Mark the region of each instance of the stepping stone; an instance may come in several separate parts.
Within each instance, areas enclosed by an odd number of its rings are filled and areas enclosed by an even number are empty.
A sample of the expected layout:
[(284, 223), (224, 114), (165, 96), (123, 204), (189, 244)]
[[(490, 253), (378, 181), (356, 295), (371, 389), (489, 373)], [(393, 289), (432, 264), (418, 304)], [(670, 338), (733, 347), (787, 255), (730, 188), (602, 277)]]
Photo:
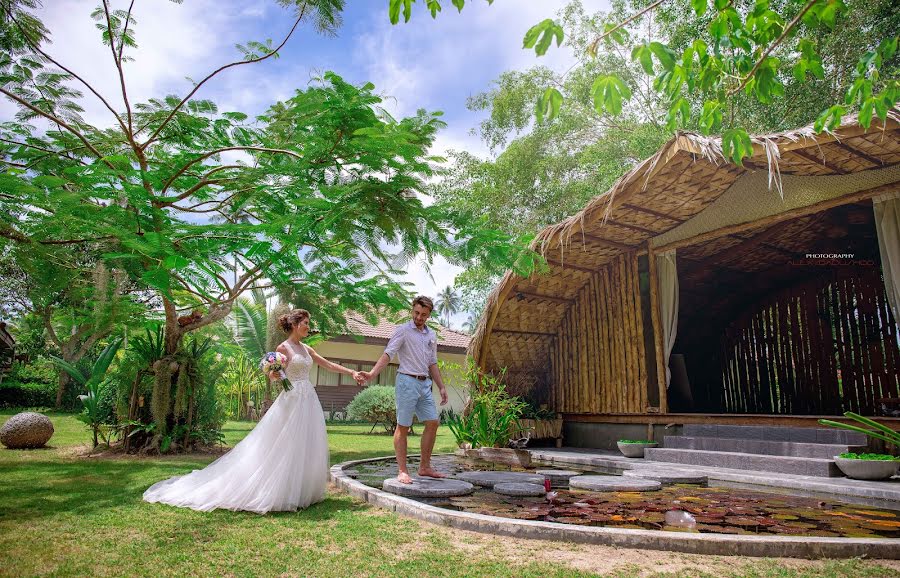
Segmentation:
[(690, 484), (706, 484), (709, 478), (705, 475), (687, 470), (680, 470), (646, 469), (642, 468), (638, 470), (627, 470), (623, 472), (623, 476), (653, 480), (666, 484), (673, 484), (677, 483)]
[(383, 490), (402, 496), (420, 498), (441, 498), (467, 495), (474, 491), (474, 486), (470, 483), (460, 480), (420, 477), (413, 475), (411, 484), (402, 484), (395, 478), (386, 479), (382, 486)]
[(493, 488), (496, 483), (527, 483), (543, 485), (544, 481), (544, 476), (521, 472), (495, 471), (471, 471), (458, 473), (455, 478), (483, 487)]
[(546, 494), (544, 487), (538, 484), (515, 482), (510, 483), (498, 483), (494, 485), (493, 489), (495, 493), (508, 496), (542, 496)]
[(536, 470), (534, 473), (550, 479), (552, 485), (568, 485), (569, 479), (582, 474), (580, 471), (568, 470), (545, 469), (541, 470)]
[(636, 491), (653, 491), (661, 489), (661, 483), (657, 481), (640, 478), (625, 478), (621, 476), (599, 476), (588, 475), (572, 477), (569, 481), (570, 488), (577, 489), (599, 491), (623, 491), (627, 492)]

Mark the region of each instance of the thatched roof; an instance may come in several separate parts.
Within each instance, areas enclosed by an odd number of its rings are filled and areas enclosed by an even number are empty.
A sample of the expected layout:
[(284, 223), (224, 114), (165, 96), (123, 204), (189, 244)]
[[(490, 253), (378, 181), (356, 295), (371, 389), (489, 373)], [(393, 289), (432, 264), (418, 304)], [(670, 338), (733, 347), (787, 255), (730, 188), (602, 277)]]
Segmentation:
[(739, 207), (744, 190), (765, 188), (770, 202), (782, 204), (766, 210), (785, 210), (808, 203), (793, 191), (803, 189), (802, 195), (815, 195), (823, 189), (830, 189), (832, 196), (851, 194), (865, 189), (885, 192), (900, 181), (900, 115), (895, 109), (884, 124), (876, 119), (867, 131), (849, 116), (836, 131), (815, 134), (811, 126), (783, 133), (752, 137), (753, 153), (740, 168), (723, 157), (720, 139), (689, 133), (677, 133), (658, 153), (642, 162), (617, 181), (611, 189), (593, 198), (581, 212), (541, 232), (533, 246), (547, 258), (550, 273), (533, 275), (527, 280), (508, 272), (491, 294), (468, 351), (485, 369), (507, 366), (511, 371), (542, 372), (550, 339), (557, 334), (560, 320), (591, 275), (622, 253), (666, 246), (666, 242), (703, 232), (703, 216), (711, 215), (724, 224), (756, 221), (760, 203)]

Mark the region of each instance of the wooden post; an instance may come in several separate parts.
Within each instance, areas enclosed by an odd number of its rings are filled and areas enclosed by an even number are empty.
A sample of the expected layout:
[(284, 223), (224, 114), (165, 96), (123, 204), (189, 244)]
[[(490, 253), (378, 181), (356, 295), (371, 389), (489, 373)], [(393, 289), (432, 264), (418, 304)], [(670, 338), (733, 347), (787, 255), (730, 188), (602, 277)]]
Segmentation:
[(668, 413), (665, 359), (662, 326), (660, 315), (660, 304), (658, 272), (656, 259), (658, 254), (648, 242), (648, 259), (650, 286), (651, 319), (654, 335), (655, 353), (657, 369), (657, 383), (659, 391), (659, 403), (660, 413)]

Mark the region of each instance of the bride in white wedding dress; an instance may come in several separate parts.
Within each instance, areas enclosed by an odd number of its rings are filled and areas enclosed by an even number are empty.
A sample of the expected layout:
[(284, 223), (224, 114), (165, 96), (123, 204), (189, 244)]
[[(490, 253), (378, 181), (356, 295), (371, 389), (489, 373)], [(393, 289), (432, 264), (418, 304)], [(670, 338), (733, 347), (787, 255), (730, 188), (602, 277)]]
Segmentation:
[(301, 341), (309, 333), (309, 313), (301, 308), (279, 318), (279, 324), (290, 336), (276, 348), (288, 359), (285, 372), (294, 389), (281, 392), (274, 403), (252, 431), (230, 451), (203, 469), (156, 483), (143, 494), (143, 500), (203, 511), (218, 509), (241, 510), (264, 514), (271, 511), (292, 511), (323, 500), (328, 479), (329, 455), (325, 423), (322, 408), (308, 374), (314, 362), (332, 371), (354, 376), (357, 381), (362, 381), (359, 373), (324, 359)]

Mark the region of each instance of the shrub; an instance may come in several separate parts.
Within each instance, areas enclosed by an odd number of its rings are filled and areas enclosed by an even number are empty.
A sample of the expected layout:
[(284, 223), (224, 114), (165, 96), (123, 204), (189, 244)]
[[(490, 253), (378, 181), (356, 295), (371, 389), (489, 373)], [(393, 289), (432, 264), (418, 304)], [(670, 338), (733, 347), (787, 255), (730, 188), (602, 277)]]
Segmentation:
[(349, 419), (382, 424), (387, 432), (392, 433), (396, 428), (397, 423), (395, 401), (395, 387), (382, 385), (373, 385), (364, 389), (353, 398), (346, 408)]
[(53, 407), (55, 404), (57, 388), (55, 384), (38, 382), (22, 382), (10, 380), (4, 380), (0, 385), (0, 407), (8, 408), (41, 407)]

